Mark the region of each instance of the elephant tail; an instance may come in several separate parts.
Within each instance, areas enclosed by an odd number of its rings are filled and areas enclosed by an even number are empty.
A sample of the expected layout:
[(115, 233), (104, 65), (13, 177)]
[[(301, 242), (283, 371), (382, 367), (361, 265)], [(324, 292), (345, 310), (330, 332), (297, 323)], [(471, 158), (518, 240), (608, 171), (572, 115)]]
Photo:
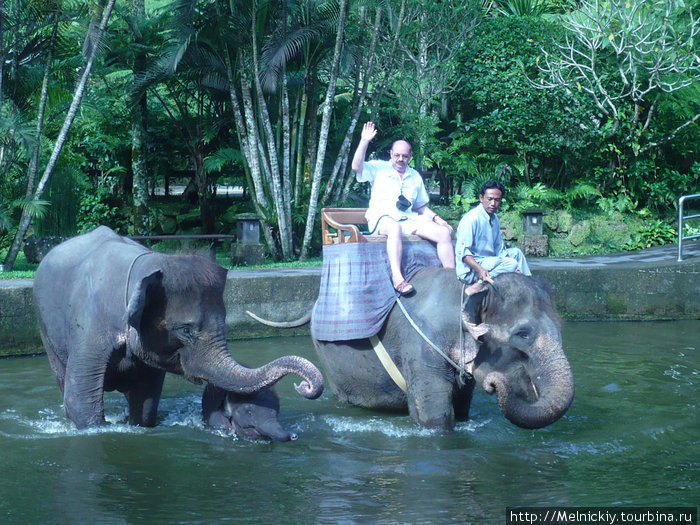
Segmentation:
[(278, 328), (293, 328), (301, 326), (308, 323), (311, 319), (312, 312), (310, 311), (308, 312), (298, 319), (290, 321), (282, 322), (267, 320), (257, 315), (250, 311), (246, 310), (246, 314), (248, 315), (257, 321), (267, 326)]

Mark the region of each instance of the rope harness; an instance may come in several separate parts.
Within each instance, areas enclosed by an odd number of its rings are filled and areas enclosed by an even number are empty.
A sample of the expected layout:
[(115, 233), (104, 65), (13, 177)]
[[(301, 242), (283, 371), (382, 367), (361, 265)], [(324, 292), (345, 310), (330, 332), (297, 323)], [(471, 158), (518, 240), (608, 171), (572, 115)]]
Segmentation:
[[(466, 359), (464, 332), (461, 325), (462, 321), (461, 314), (464, 309), (465, 286), (463, 283), (461, 291), (461, 302), (459, 323), (460, 340), (460, 358), (458, 364), (452, 359), (429, 338), (412, 318), (400, 298), (397, 298), (397, 302), (402, 312), (412, 327), (421, 338), (435, 351), (458, 372), (458, 382), (461, 387), (468, 381), (474, 380), (470, 369), (475, 357), (468, 361)], [(405, 379), (400, 372), (377, 336), (375, 335), (370, 338), (374, 351), (387, 372), (401, 390), (406, 393), (406, 383)]]

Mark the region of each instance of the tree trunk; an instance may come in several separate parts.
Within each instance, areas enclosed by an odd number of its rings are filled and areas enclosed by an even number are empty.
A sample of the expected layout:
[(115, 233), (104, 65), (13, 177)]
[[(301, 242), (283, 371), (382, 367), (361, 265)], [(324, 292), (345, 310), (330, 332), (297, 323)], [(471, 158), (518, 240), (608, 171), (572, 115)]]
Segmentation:
[[(89, 30), (86, 36), (86, 44), (89, 44), (85, 64), (78, 81), (71, 104), (55, 143), (52, 153), (34, 194), (34, 200), (40, 199), (56, 165), (59, 156), (66, 141), (85, 92), (88, 78), (95, 60), (98, 51), (98, 47), (101, 40), (116, 0), (107, 0), (106, 6), (102, 6), (102, 18), (100, 24), (93, 34)], [(6, 271), (11, 271), (26, 233), (31, 223), (32, 215), (25, 209), (22, 215), (19, 226), (11, 247), (4, 262)]]
[[(384, 94), (387, 89), (391, 73), (394, 69), (395, 61), (396, 63), (397, 50), (400, 36), (403, 26), (406, 8), (406, 0), (401, 0), (399, 12), (396, 18), (396, 28), (392, 38), (391, 49), (388, 56), (390, 57), (390, 63), (386, 64), (384, 78), (379, 82), (379, 86), (376, 90), (376, 95), (373, 99), (373, 105), (375, 106), (381, 104)], [(370, 108), (370, 114), (372, 114), (374, 108)]]
[(212, 213), (210, 199), (209, 182), (203, 168), (203, 159), (201, 151), (197, 150), (193, 155), (194, 170), (195, 172), (194, 180), (197, 187), (198, 201), (200, 209), (200, 218), (204, 235), (214, 233), (214, 218)]
[(341, 167), (345, 167), (347, 159), (349, 155), (350, 145), (356, 124), (356, 119), (357, 107), (361, 111), (362, 105), (357, 102), (363, 98), (359, 88), (360, 82), (360, 78), (364, 68), (359, 63), (355, 69), (354, 85), (352, 90), (353, 96), (350, 106), (356, 108), (353, 112), (341, 146), (336, 157), (335, 163), (332, 169), (321, 200), (321, 207), (325, 207), (332, 195), (336, 193), (334, 190), (337, 185), (342, 185), (342, 176), (339, 184), (336, 183), (338, 176), (341, 171)]
[[(41, 139), (43, 132), (46, 105), (48, 100), (48, 86), (51, 69), (52, 53), (50, 47), (46, 61), (41, 91), (39, 108), (37, 118), (35, 144), (32, 153), (28, 170), (27, 180), (26, 197), (32, 196), (34, 189), (34, 183), (39, 164), (41, 148)], [(54, 26), (54, 36), (55, 34), (56, 26)]]
[[(368, 89), (370, 79), (373, 74), (376, 47), (382, 15), (381, 8), (376, 8), (370, 45), (364, 70), (364, 77), (361, 90), (355, 104), (355, 108), (345, 137), (337, 158), (331, 178), (333, 184), (329, 183), (323, 198), (323, 203), (327, 202), (332, 190), (333, 200), (337, 202), (344, 196), (343, 190), (346, 185), (346, 176), (347, 166), (353, 133), (361, 115)], [(337, 184), (334, 182), (338, 174), (342, 174)], [(354, 177), (351, 169), (347, 177)]]
[(258, 54), (255, 28), (257, 24), (256, 10), (253, 10), (251, 33), (253, 37), (253, 72), (258, 106), (267, 144), (266, 152), (270, 168), (270, 187), (274, 201), (277, 217), (282, 255), (284, 259), (291, 259), (293, 252), (291, 225), (291, 218), (286, 212), (282, 190), (281, 177), (278, 160), (278, 154), (267, 105), (260, 82), (260, 70), (258, 62)]
[(308, 255), (309, 246), (315, 224), (315, 219), (326, 148), (335, 91), (344, 36), (344, 32), (347, 15), (347, 6), (348, 0), (341, 0), (339, 11), (338, 27), (333, 62), (330, 74), (329, 84), (324, 104), (322, 121), (318, 144), (318, 152), (312, 182), (312, 186), (304, 238), (300, 257), (303, 261)]
[[(132, 125), (131, 130), (132, 146), (131, 153), (133, 180), (132, 185), (132, 195), (134, 208), (133, 215), (133, 232), (138, 235), (149, 235), (150, 229), (148, 207), (149, 196), (148, 191), (147, 152), (146, 143), (147, 115), (147, 95), (144, 91), (133, 105), (132, 112)], [(131, 14), (134, 20), (134, 27), (138, 28), (145, 19), (145, 0), (132, 0), (131, 7)], [(132, 72), (135, 84), (137, 77), (146, 70), (146, 54), (138, 50), (134, 57)], [(133, 43), (137, 49), (141, 47), (142, 38), (138, 29), (133, 33)]]
[[(4, 17), (0, 15), (0, 45), (3, 49), (0, 55), (3, 59), (0, 62), (0, 115), (2, 114), (2, 110), (4, 101), (3, 81), (4, 75), (4, 62), (5, 64), (4, 55)], [(0, 13), (4, 12), (4, 0), (0, 0)]]
[[(272, 254), (276, 253), (274, 240), (268, 223), (264, 219), (264, 212), (268, 207), (267, 201), (263, 191), (257, 154), (257, 147), (252, 146), (254, 127), (249, 131), (243, 116), (245, 110), (241, 106), (236, 90), (233, 73), (233, 68), (229, 51), (227, 48), (225, 57), (229, 87), (229, 96), (231, 101), (234, 120), (240, 144), (246, 159), (247, 175), (250, 179), (252, 188), (251, 197), (257, 213), (261, 218), (261, 225), (266, 242)], [(244, 89), (242, 76), (241, 82), (242, 93)]]
[(296, 165), (294, 191), (294, 200), (296, 206), (301, 202), (301, 194), (304, 178), (304, 157), (303, 153), (304, 149), (305, 133), (305, 129), (307, 114), (308, 98), (306, 90), (306, 85), (304, 85), (300, 102), (298, 124), (296, 127), (297, 131), (296, 146)]
[(290, 111), (289, 103), (288, 86), (286, 75), (286, 71), (282, 70), (282, 107), (283, 143), (282, 193), (285, 215), (289, 218), (290, 238), (290, 242), (292, 242), (293, 237), (291, 216), (291, 168), (292, 159)]

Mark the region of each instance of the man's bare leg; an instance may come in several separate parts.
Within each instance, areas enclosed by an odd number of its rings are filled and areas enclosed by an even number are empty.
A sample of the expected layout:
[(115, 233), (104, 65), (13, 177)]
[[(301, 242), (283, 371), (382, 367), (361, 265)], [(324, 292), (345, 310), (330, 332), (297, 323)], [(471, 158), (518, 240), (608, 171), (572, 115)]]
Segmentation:
[(387, 239), (386, 248), (392, 274), (392, 282), (395, 288), (403, 282), (404, 278), (401, 270), (402, 248), (402, 232), (400, 224), (396, 221), (388, 217), (384, 217), (380, 221), (378, 229), (378, 234), (387, 235)]
[(455, 269), (455, 259), (454, 248), (452, 244), (451, 232), (447, 227), (431, 222), (426, 222), (419, 225), (415, 233), (422, 238), (435, 242), (437, 245), (437, 254), (443, 268)]

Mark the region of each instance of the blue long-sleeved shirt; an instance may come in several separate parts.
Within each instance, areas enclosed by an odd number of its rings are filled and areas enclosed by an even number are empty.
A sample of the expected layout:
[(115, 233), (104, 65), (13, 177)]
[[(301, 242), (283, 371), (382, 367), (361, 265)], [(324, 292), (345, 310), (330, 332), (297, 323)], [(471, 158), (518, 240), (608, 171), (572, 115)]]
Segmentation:
[(478, 263), (486, 257), (500, 256), (505, 249), (501, 233), (499, 220), (495, 214), (490, 217), (481, 203), (463, 216), (457, 228), (455, 249), (456, 267), (457, 276), (462, 279), (473, 270), (462, 259), (467, 255), (472, 255)]

